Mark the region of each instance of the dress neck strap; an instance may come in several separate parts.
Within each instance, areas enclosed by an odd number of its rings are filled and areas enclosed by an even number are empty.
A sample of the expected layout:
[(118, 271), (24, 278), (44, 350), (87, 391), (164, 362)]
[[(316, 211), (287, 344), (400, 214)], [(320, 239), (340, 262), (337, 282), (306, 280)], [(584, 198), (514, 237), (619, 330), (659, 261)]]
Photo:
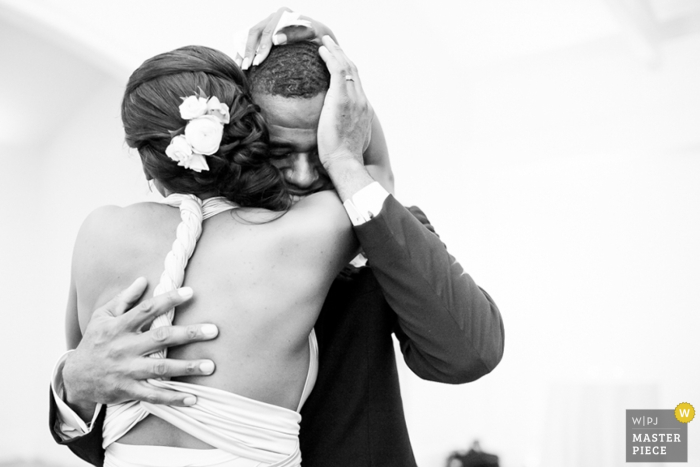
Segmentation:
[(221, 196), (205, 199), (202, 204), (203, 219), (207, 219), (220, 213), (226, 211), (235, 209), (239, 207), (238, 205)]
[(202, 220), (204, 220), (226, 211), (238, 208), (238, 205), (221, 196), (212, 197), (202, 201), (197, 196), (189, 194), (180, 194), (174, 193), (162, 200), (162, 203), (175, 207), (181, 207), (183, 199), (191, 199), (201, 206)]

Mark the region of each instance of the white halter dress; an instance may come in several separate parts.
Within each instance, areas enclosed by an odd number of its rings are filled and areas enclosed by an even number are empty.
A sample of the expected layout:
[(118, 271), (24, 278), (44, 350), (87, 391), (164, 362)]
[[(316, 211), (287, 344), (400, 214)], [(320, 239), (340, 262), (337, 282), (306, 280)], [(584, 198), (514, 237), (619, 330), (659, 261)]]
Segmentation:
[[(261, 467), (289, 467), (302, 465), (298, 437), (301, 417), (299, 411), (314, 386), (318, 369), (318, 346), (313, 329), (309, 337), (310, 361), (305, 385), (296, 411), (255, 400), (215, 388), (174, 381), (148, 380), (156, 386), (195, 395), (198, 403), (190, 407), (178, 407), (133, 401), (108, 406), (103, 431), (103, 443), (106, 467), (174, 467), (178, 466)], [(203, 202), (195, 196), (175, 194), (165, 198), (164, 203), (180, 208), (182, 221), (177, 230), (177, 237), (170, 252), (165, 258), (165, 269), (154, 296), (182, 286), (184, 278), (184, 270), (200, 235), (202, 220), (238, 207), (221, 197), (209, 198)], [(149, 414), (155, 415), (216, 449), (194, 449), (160, 446), (127, 445), (115, 442)], [(154, 321), (152, 328), (172, 325), (173, 309)], [(152, 358), (165, 358), (167, 351), (152, 354)]]

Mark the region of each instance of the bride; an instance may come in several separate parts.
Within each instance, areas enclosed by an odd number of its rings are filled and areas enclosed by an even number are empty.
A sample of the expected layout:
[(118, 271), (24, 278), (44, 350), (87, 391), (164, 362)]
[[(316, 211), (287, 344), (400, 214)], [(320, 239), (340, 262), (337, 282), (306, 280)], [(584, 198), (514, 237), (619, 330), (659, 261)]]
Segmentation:
[[(158, 287), (149, 292), (157, 295), (187, 285), (198, 292), (191, 301), (155, 321), (153, 327), (208, 322), (218, 325), (219, 339), (169, 349), (169, 358), (208, 358), (219, 363), (213, 376), (148, 381), (154, 385), (195, 395), (198, 401), (188, 408), (131, 402), (109, 406), (103, 430), (106, 466), (150, 465), (293, 466), (302, 462), (298, 447), (299, 411), (315, 382), (317, 351), (313, 327), (332, 280), (358, 249), (349, 219), (334, 191), (319, 192), (293, 203), (281, 174), (270, 158), (267, 131), (258, 109), (253, 103), (243, 73), (228, 56), (210, 48), (190, 46), (156, 56), (143, 63), (129, 78), (122, 104), (122, 117), (128, 145), (138, 150), (146, 176), (165, 197), (162, 203), (142, 203), (124, 207), (103, 207), (91, 213), (81, 228), (74, 249), (69, 303), (66, 323), (69, 349), (77, 347), (93, 311), (127, 286), (128, 277), (143, 276)], [(345, 152), (360, 154), (372, 120), (358, 81), (343, 79), (350, 62), (328, 36), (319, 50), (331, 73), (331, 83), (319, 124), (318, 148), (320, 155)]]

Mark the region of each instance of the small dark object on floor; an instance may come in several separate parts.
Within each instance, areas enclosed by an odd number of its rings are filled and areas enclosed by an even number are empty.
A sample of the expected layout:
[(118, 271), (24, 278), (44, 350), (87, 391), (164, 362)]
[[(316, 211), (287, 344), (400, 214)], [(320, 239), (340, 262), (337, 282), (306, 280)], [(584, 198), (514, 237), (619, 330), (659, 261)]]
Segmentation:
[(498, 456), (486, 453), (482, 451), (478, 441), (474, 441), (469, 451), (456, 451), (450, 454), (447, 460), (446, 467), (499, 467), (499, 461)]

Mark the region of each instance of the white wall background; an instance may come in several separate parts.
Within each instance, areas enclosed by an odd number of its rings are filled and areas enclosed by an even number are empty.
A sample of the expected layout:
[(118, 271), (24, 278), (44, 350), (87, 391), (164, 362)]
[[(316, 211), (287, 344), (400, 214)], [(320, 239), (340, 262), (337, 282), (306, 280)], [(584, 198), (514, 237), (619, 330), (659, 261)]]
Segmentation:
[[(700, 183), (700, 4), (695, 0), (624, 1), (620, 0), (516, 0), (444, 2), (334, 2), (311, 0), (287, 4), (332, 26), (345, 50), (358, 64), (366, 91), (382, 120), (390, 146), (400, 201), (421, 206), (467, 271), (496, 299), (506, 322), (506, 356), (494, 373), (468, 386), (448, 386), (420, 381), (405, 369), (402, 374), (406, 412), (419, 465), (440, 467), (451, 450), (464, 449), (476, 438), (507, 467), (624, 465), (624, 409), (671, 409), (684, 400), (700, 406), (697, 335), (700, 322)], [(127, 204), (150, 197), (137, 157), (125, 149), (119, 117), (119, 102), (128, 74), (148, 56), (194, 42), (232, 51), (231, 32), (249, 26), (280, 6), (277, 2), (181, 1), (0, 0), (0, 160), (3, 323), (0, 419), (0, 464), (26, 458), (58, 465), (81, 465), (66, 449), (53, 444), (47, 429), (47, 377), (63, 346), (63, 313), (73, 239), (84, 216), (102, 204)], [(691, 465), (700, 465), (700, 427), (689, 423)], [(623, 10), (647, 3), (659, 23), (651, 28), (643, 9)]]

